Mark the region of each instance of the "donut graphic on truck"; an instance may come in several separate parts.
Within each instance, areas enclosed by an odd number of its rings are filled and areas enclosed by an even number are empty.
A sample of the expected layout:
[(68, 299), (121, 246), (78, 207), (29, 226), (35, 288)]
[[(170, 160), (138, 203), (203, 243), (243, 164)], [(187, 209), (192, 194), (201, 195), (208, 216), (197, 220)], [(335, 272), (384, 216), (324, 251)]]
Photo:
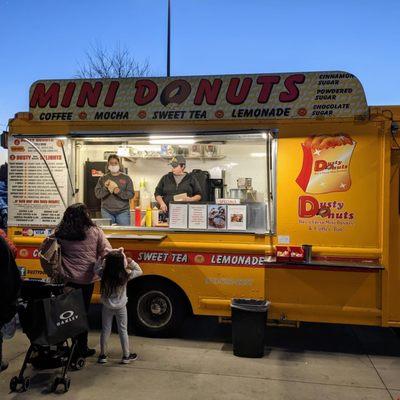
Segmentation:
[(296, 180), (297, 184), (302, 188), (304, 192), (311, 194), (322, 194), (336, 192), (343, 192), (349, 190), (351, 186), (350, 165), (351, 159), (356, 143), (349, 135), (341, 133), (333, 135), (314, 135), (309, 137), (302, 143), (303, 155), (303, 161), (302, 168)]

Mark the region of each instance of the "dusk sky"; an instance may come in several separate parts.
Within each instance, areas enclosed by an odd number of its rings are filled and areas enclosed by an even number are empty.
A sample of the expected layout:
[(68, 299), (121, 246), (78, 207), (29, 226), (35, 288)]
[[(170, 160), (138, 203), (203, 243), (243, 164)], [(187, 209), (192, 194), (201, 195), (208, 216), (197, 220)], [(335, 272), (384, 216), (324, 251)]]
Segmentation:
[[(244, 0), (172, 0), (172, 75), (191, 75), (287, 72), (329, 70), (344, 70), (355, 74), (363, 84), (369, 104), (400, 104), (400, 62), (399, 55), (400, 31), (400, 2), (387, 0), (378, 2), (370, 0), (300, 1)], [(6, 130), (8, 119), (18, 111), (27, 111), (29, 86), (37, 79), (70, 78), (76, 75), (79, 63), (84, 62), (85, 52), (94, 44), (99, 43), (112, 50), (118, 43), (127, 47), (139, 62), (149, 60), (152, 76), (163, 76), (166, 72), (166, 0), (99, 0), (95, 1), (59, 0), (0, 0), (0, 47), (1, 51), (0, 98), (0, 129)]]

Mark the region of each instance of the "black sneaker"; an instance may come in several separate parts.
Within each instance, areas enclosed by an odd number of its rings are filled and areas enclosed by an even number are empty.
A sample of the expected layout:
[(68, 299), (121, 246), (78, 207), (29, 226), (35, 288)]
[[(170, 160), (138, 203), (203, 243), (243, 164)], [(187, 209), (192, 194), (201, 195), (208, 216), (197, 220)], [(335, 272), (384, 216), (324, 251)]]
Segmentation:
[(126, 357), (124, 356), (121, 361), (121, 364), (128, 364), (132, 361), (134, 361), (138, 359), (138, 355), (135, 353), (131, 353), (130, 355)]
[(108, 359), (107, 361), (107, 356), (104, 354), (100, 354), (97, 361), (99, 364), (103, 364), (107, 363)]
[(96, 354), (96, 350), (95, 349), (87, 348), (87, 349), (83, 351), (82, 356), (83, 357), (85, 358), (93, 356)]
[(0, 367), (0, 372), (1, 372), (7, 369), (9, 365), (8, 362), (3, 362), (2, 360)]

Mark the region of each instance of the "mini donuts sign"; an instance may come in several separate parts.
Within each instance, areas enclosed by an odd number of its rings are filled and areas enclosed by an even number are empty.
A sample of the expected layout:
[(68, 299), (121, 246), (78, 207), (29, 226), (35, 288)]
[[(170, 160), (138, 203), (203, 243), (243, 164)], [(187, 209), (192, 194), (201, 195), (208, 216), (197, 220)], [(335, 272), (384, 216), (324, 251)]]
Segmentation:
[(263, 74), (255, 75), (232, 75), (193, 77), (104, 79), (37, 81), (30, 87), (30, 111), (33, 115), (33, 119), (39, 121), (64, 121), (155, 120), (202, 120), (283, 119), (328, 117), (326, 118), (365, 116), (368, 110), (364, 92), (362, 86), (356, 77), (346, 72), (313, 72), (307, 73)]

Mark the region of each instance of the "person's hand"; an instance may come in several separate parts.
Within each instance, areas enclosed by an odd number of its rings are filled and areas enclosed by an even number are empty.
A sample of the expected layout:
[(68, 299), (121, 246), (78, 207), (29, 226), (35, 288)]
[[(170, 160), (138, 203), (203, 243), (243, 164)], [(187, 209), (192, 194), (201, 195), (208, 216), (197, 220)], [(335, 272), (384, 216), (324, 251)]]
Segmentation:
[(167, 212), (168, 208), (166, 204), (163, 202), (160, 206), (161, 211), (166, 212)]
[(187, 196), (182, 200), (188, 202), (194, 201), (193, 200), (193, 198), (188, 196)]
[(114, 194), (117, 194), (121, 192), (121, 191), (117, 186), (113, 191)]

